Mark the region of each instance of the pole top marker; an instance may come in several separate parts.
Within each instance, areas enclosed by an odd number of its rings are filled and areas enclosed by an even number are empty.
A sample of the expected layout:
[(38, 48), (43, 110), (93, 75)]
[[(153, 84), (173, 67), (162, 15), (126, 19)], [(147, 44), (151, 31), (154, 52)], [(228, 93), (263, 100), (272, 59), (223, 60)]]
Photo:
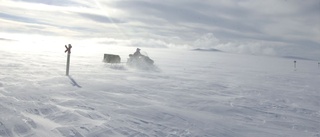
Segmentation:
[(70, 43), (67, 48), (67, 45), (65, 45), (66, 51), (65, 49), (65, 54), (67, 51), (69, 55), (71, 53), (71, 49), (72, 47)]

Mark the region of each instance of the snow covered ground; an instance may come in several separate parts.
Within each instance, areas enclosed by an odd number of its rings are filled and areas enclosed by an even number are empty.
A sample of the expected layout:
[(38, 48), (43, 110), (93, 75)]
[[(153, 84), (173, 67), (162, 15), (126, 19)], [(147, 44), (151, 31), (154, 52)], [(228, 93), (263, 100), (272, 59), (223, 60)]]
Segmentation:
[(31, 137), (78, 137), (151, 136), (158, 136), (223, 137), (320, 137), (320, 69), (317, 61), (297, 60), (297, 68), (293, 69), (293, 60), (284, 58), (199, 51), (166, 49), (153, 49), (143, 48), (155, 62), (158, 68), (154, 70), (137, 70), (123, 65), (110, 65), (102, 62), (104, 53), (120, 54), (122, 62), (126, 62), (127, 55), (135, 51), (135, 47), (119, 48), (106, 46), (97, 48), (73, 45), (71, 57), (70, 76), (65, 76), (66, 58), (64, 51), (64, 45), (49, 48), (45, 47), (35, 47), (19, 44), (9, 45), (13, 42), (3, 42), (0, 46), (0, 137), (18, 136)]

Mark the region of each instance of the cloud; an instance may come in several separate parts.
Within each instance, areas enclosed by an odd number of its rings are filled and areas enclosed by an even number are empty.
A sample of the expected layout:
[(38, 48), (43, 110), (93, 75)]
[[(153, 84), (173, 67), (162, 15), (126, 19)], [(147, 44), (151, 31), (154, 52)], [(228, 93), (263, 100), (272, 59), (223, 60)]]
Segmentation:
[(6, 1), (1, 1), (0, 10), (0, 22), (2, 25), (1, 33), (19, 34), (32, 35), (32, 34), (59, 37), (66, 37), (72, 39), (82, 39), (111, 38), (126, 41), (133, 41), (128, 46), (136, 46), (140, 45), (154, 47), (188, 47), (193, 46), (198, 47), (218, 45), (222, 48), (235, 52), (243, 52), (255, 54), (273, 54), (273, 49), (276, 54), (285, 53), (283, 47), (291, 52), (291, 54), (313, 51), (320, 51), (320, 22), (320, 0), (314, 0), (303, 1), (297, 0), (270, 0), (266, 1), (246, 0), (237, 1), (231, 0), (226, 0), (222, 1), (218, 0), (203, 1), (193, 0), (142, 0), (134, 1), (120, 0), (121, 1), (112, 0), (108, 1), (100, 0), (89, 1), (85, 0), (10, 0)]
[(16, 15), (14, 15), (6, 13), (0, 13), (0, 18), (4, 19), (9, 20), (20, 22), (31, 23), (40, 23), (37, 19), (25, 17)]
[(191, 47), (188, 45), (180, 45), (166, 42), (161, 40), (153, 39), (130, 39), (123, 41), (122, 39), (121, 41), (117, 40), (107, 39), (100, 43), (104, 44), (113, 45), (118, 45), (131, 47), (135, 47), (156, 48), (181, 48), (185, 49)]
[(125, 22), (118, 19), (110, 17), (109, 17), (102, 15), (95, 14), (85, 13), (78, 13), (79, 15), (85, 18), (101, 23), (123, 23)]
[(268, 46), (264, 46), (260, 43), (243, 43), (245, 44), (240, 43), (236, 43), (228, 42), (230, 43), (220, 44), (215, 47), (216, 48), (220, 50), (236, 53), (248, 54), (261, 55), (276, 55), (276, 53), (273, 47)]
[(212, 33), (208, 33), (198, 39), (193, 43), (193, 46), (197, 48), (213, 48), (220, 44), (220, 40), (215, 37)]
[(134, 39), (136, 40), (131, 40), (129, 45), (128, 43), (128, 46), (137, 47), (146, 47), (161, 48), (167, 48), (168, 43), (165, 42), (160, 40), (150, 39)]
[(248, 42), (244, 43), (240, 42), (222, 42), (211, 33), (207, 33), (198, 39), (193, 43), (193, 45), (195, 48), (206, 49), (216, 49), (228, 52), (235, 53), (253, 54), (272, 55), (276, 55), (276, 53), (273, 47), (267, 46), (264, 45), (258, 42)]
[(77, 2), (68, 0), (13, 0), (15, 1), (35, 3), (47, 4), (48, 5), (63, 6), (85, 6)]
[[(193, 35), (189, 35), (190, 32), (199, 35), (210, 32), (214, 32), (216, 36), (223, 40), (235, 39), (244, 41), (253, 39), (257, 40), (275, 42), (287, 42), (291, 44), (304, 39), (318, 43), (320, 42), (316, 37), (320, 35), (316, 28), (320, 28), (317, 22), (319, 22), (318, 16), (320, 11), (319, 2), (313, 0), (306, 3), (297, 0), (291, 1), (252, 1), (254, 0), (236, 1), (228, 0), (223, 2), (219, 1), (204, 1), (200, 3), (196, 1), (189, 0), (184, 2), (178, 1), (172, 2), (166, 1), (162, 2), (154, 1), (118, 1), (111, 5), (128, 13), (128, 17), (132, 20), (142, 21), (147, 25), (153, 26), (153, 24), (162, 25), (158, 23), (167, 24), (166, 26), (170, 26), (172, 31), (180, 32), (178, 35), (185, 39), (195, 39)], [(153, 30), (152, 32), (161, 34), (157, 30)], [(149, 20), (145, 20), (146, 16), (150, 18)], [(308, 22), (309, 27), (304, 24)], [(178, 30), (177, 26), (183, 29)]]

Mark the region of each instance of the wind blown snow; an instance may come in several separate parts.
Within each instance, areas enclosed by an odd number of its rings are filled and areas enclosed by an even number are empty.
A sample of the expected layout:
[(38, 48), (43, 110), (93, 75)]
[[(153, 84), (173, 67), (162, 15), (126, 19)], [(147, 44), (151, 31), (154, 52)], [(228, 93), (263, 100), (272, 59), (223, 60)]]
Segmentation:
[(158, 70), (139, 70), (127, 67), (125, 63), (119, 64), (106, 64), (102, 62), (103, 54), (107, 53), (120, 54), (123, 63), (135, 48), (130, 47), (119, 49), (105, 46), (91, 52), (87, 50), (80, 51), (80, 46), (74, 45), (71, 55), (70, 76), (65, 76), (66, 58), (64, 51), (64, 45), (53, 50), (42, 48), (34, 51), (1, 44), (0, 51), (0, 136), (5, 137), (19, 136), (48, 137), (54, 136), (77, 137), (144, 136), (168, 136), (253, 137), (320, 137), (320, 69), (316, 61), (297, 60), (297, 67), (294, 68), (293, 60), (285, 58), (234, 54), (219, 52), (208, 52), (181, 50), (143, 48), (155, 62)]

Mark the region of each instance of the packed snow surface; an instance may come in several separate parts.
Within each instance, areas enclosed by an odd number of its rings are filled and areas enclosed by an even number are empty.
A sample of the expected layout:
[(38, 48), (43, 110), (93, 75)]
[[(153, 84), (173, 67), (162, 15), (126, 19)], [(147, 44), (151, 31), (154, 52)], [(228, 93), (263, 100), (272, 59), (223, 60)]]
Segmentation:
[(119, 54), (123, 63), (135, 50), (135, 47), (120, 48), (104, 46), (90, 47), (73, 45), (71, 56), (70, 76), (65, 76), (67, 55), (64, 51), (64, 45), (49, 48), (43, 47), (36, 47), (30, 48), (26, 45), (11, 45), (1, 44), (0, 49), (0, 137), (7, 137), (19, 136), (26, 137), (109, 137), (120, 136), (151, 137), (155, 136), (184, 137), (306, 137), (320, 137), (320, 69), (317, 61), (303, 60), (298, 60), (295, 69), (293, 59), (250, 55), (231, 54), (220, 52), (207, 52), (191, 50), (153, 49), (142, 48), (155, 62), (156, 67), (152, 69), (138, 69), (127, 67), (125, 63), (117, 64), (107, 64), (102, 61), (104, 53)]

